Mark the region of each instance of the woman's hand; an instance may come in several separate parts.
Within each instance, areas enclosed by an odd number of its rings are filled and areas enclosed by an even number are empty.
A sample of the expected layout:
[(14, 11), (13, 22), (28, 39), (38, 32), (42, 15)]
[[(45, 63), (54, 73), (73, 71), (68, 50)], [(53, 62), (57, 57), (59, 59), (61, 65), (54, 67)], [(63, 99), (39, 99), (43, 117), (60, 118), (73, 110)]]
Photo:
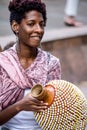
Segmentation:
[(40, 101), (32, 97), (31, 94), (27, 94), (24, 98), (17, 102), (12, 105), (11, 105), (2, 111), (0, 113), (0, 125), (3, 125), (5, 123), (18, 113), (23, 110), (26, 111), (33, 111), (40, 112), (44, 110), (48, 107), (48, 104), (47, 103), (43, 103), (43, 101)]
[(21, 100), (20, 100), (18, 104), (19, 104), (17, 109), (20, 111), (24, 110), (25, 111), (33, 111), (40, 112), (46, 109), (47, 107), (48, 109), (48, 103), (44, 103), (43, 101), (40, 101), (32, 97), (32, 95), (30, 93), (28, 94)]

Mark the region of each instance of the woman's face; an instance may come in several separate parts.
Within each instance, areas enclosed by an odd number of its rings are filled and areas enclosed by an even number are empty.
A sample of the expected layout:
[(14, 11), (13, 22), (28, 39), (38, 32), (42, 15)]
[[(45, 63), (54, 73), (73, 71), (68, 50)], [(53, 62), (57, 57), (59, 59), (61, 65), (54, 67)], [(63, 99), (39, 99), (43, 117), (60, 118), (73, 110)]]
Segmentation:
[(18, 34), (19, 42), (22, 44), (32, 47), (36, 47), (40, 45), (40, 42), (43, 36), (44, 32), (44, 25), (45, 25), (43, 17), (41, 13), (37, 11), (33, 10), (34, 11), (30, 11), (27, 13), (26, 14), (24, 20), (23, 18), (21, 22), (18, 26), (18, 32), (19, 32)]

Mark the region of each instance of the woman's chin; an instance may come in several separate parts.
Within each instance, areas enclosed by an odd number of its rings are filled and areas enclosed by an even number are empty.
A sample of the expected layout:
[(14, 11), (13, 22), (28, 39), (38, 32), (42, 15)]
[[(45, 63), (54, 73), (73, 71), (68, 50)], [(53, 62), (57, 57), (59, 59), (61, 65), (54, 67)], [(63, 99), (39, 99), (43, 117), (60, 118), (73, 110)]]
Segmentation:
[(40, 40), (39, 42), (37, 41), (38, 42), (32, 41), (31, 44), (28, 44), (32, 47), (36, 47), (40, 46)]

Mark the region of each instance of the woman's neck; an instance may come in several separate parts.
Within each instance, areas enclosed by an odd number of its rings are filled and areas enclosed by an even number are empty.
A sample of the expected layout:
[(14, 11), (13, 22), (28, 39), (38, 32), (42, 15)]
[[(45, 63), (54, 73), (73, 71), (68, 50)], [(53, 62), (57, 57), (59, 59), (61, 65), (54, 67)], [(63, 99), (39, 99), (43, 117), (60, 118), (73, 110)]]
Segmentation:
[(20, 46), (17, 44), (16, 48), (19, 59), (20, 62), (23, 68), (26, 69), (33, 63), (36, 57), (38, 52), (37, 48), (34, 48), (26, 46), (21, 46), (23, 45)]
[(17, 44), (16, 47), (17, 53), (19, 58), (24, 58), (28, 59), (31, 58), (35, 58), (36, 57), (38, 52), (37, 53), (37, 48), (35, 48), (27, 46)]

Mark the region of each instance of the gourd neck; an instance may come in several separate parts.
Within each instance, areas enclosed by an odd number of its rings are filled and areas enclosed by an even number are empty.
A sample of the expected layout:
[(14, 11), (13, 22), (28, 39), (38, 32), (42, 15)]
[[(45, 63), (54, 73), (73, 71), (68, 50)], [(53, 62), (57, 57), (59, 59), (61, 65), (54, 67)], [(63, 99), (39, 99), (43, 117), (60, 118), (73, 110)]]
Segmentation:
[(31, 90), (31, 95), (35, 98), (41, 101), (48, 103), (49, 107), (52, 103), (55, 95), (55, 90), (53, 86), (51, 85), (46, 85), (44, 88), (42, 85), (38, 84), (34, 86)]

